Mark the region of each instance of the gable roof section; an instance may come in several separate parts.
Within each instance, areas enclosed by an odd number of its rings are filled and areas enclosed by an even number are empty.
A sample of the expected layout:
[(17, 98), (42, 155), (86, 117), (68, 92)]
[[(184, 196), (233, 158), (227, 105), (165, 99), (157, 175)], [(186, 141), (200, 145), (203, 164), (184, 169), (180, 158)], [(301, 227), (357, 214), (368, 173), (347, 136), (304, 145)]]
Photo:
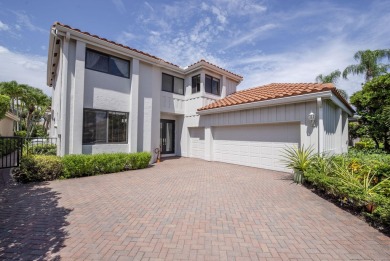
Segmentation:
[(216, 65), (206, 61), (203, 59), (189, 66), (185, 69), (184, 69), (177, 65), (169, 62), (163, 59), (153, 55), (136, 49), (107, 39), (102, 37), (97, 36), (85, 31), (81, 31), (81, 30), (59, 22), (55, 22), (52, 26), (53, 29), (61, 28), (62, 27), (94, 38), (97, 40), (99, 40), (118, 46), (145, 56), (149, 58), (151, 58), (159, 62), (160, 62), (176, 67), (183, 73), (185, 73), (197, 65), (207, 65), (215, 68), (216, 69), (221, 70), (227, 73), (232, 75), (235, 78), (240, 78), (237, 80), (241, 81), (243, 77), (228, 70), (222, 68)]
[(215, 101), (215, 102), (201, 108), (197, 111), (202, 111), (211, 109), (215, 109), (225, 107), (269, 100), (289, 97), (307, 94), (319, 93), (320, 92), (330, 91), (338, 97), (342, 103), (348, 107), (352, 111), (354, 111), (347, 101), (341, 96), (333, 84), (329, 83), (324, 84), (320, 83), (272, 83), (267, 85), (266, 85), (238, 91), (222, 99)]

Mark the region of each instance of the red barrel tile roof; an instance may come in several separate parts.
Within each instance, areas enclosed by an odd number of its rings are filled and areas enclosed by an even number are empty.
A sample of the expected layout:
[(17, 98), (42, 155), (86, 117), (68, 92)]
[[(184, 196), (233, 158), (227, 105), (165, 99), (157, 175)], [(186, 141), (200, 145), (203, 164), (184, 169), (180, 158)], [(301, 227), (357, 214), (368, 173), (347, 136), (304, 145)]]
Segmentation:
[(338, 92), (333, 84), (329, 83), (324, 84), (320, 83), (272, 83), (267, 85), (266, 85), (238, 91), (222, 99), (215, 101), (215, 102), (201, 108), (197, 110), (200, 111), (230, 106), (254, 102), (263, 101), (300, 95), (320, 92), (327, 91), (332, 91), (347, 107), (353, 111), (352, 107), (349, 104)]

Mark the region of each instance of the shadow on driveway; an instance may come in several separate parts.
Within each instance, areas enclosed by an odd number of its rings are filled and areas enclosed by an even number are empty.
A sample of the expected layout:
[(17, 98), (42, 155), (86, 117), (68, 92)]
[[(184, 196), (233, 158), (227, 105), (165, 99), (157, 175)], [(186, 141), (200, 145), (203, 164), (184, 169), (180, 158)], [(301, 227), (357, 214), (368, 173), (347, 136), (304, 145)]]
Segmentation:
[(60, 257), (55, 255), (60, 249), (64, 247), (63, 243), (67, 235), (65, 228), (68, 224), (66, 218), (72, 210), (58, 206), (59, 193), (55, 192), (44, 183), (37, 183), (35, 184), (26, 184), (8, 185), (0, 184), (0, 259), (4, 260), (16, 260), (49, 259), (54, 260)]

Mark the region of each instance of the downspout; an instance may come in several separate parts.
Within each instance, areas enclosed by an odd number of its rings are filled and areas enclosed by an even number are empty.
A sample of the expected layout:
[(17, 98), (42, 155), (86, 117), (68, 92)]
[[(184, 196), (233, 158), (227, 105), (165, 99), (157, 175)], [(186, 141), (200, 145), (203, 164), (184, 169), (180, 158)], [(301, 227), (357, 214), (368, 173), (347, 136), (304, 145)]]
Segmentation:
[(61, 115), (60, 128), (61, 132), (59, 136), (60, 140), (60, 156), (64, 156), (66, 153), (66, 130), (67, 124), (66, 120), (67, 102), (67, 93), (68, 65), (68, 56), (69, 46), (70, 34), (71, 33), (67, 32), (64, 39), (63, 46), (63, 52), (62, 59), (63, 57), (62, 67), (62, 71), (61, 94), (60, 95), (61, 99)]
[(318, 154), (322, 154), (324, 145), (323, 144), (324, 140), (323, 135), (324, 131), (323, 118), (323, 105), (322, 98), (318, 97), (317, 100), (318, 119)]

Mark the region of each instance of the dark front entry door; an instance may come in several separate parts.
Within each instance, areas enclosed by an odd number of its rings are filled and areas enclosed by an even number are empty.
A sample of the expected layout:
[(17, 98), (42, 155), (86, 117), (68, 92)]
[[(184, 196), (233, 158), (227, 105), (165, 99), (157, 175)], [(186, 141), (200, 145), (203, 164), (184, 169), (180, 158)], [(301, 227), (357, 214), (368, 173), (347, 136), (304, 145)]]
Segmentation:
[(175, 139), (175, 121), (173, 120), (161, 120), (160, 125), (160, 137), (161, 153), (164, 154), (171, 154), (175, 153), (174, 148), (175, 142), (174, 137)]

